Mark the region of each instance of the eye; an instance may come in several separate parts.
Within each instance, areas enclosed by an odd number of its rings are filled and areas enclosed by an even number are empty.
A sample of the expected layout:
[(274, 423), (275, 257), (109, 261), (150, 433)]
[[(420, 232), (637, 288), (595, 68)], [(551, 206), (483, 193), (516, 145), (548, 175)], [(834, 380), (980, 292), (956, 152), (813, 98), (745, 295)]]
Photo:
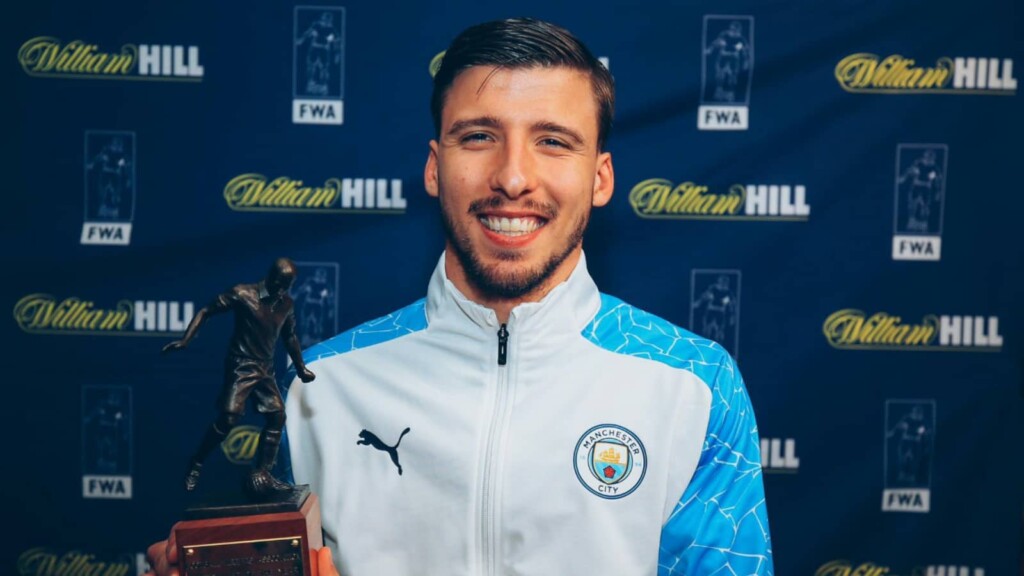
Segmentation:
[(569, 145), (563, 141), (556, 138), (548, 137), (540, 140), (540, 144), (543, 146), (563, 148), (569, 148)]
[(468, 144), (474, 143), (487, 142), (493, 140), (489, 134), (482, 132), (474, 132), (465, 135), (460, 138), (460, 142)]

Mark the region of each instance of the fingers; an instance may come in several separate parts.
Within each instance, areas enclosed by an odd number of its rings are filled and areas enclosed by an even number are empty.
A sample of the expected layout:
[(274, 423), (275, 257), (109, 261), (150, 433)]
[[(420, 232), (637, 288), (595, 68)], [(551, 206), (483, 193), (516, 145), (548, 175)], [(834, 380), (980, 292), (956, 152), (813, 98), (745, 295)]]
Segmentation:
[(148, 547), (146, 556), (151, 568), (145, 575), (162, 576), (179, 576), (178, 564), (178, 554), (175, 536), (175, 531), (176, 525), (172, 529), (168, 539), (155, 543)]
[(168, 549), (168, 541), (164, 540), (153, 544), (147, 549), (147, 559), (150, 565), (150, 570), (145, 574), (148, 576), (177, 576), (178, 571), (176, 566), (169, 562), (167, 553)]
[(176, 533), (177, 523), (172, 527), (170, 535), (167, 541), (167, 547), (166, 556), (170, 564), (174, 565), (178, 565), (178, 548), (176, 542)]
[(339, 576), (339, 574), (333, 563), (332, 553), (330, 547), (324, 546), (318, 551), (317, 560), (318, 576)]

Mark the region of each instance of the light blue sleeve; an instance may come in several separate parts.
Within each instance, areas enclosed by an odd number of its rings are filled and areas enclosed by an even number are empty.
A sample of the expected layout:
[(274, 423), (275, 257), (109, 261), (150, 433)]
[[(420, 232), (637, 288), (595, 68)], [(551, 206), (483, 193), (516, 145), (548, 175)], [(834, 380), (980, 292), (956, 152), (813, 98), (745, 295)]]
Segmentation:
[(724, 352), (716, 366), (707, 366), (697, 374), (708, 382), (712, 393), (710, 420), (697, 469), (662, 530), (658, 576), (760, 575), (769, 576), (774, 572), (761, 466), (758, 432), (750, 400), (738, 369), (730, 356)]

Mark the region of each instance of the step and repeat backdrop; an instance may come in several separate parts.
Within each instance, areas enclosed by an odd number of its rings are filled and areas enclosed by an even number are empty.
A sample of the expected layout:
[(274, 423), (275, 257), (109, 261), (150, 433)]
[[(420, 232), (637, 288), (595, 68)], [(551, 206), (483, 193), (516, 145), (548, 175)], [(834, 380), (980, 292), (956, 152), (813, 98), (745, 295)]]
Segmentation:
[[(1024, 344), (1024, 243), (1019, 79), (1024, 71), (1019, 10), (1010, 1), (961, 3), (747, 2), (650, 4), (596, 2), (563, 8), (546, 1), (509, 4), (214, 2), (52, 2), (5, 8), (6, 175), (13, 175), (5, 239), (2, 335), (9, 380), (4, 388), (6, 534), (0, 571), (23, 576), (123, 576), (143, 570), (145, 546), (164, 537), (190, 501), (181, 485), (188, 458), (213, 417), (231, 319), (212, 318), (186, 352), (160, 353), (216, 294), (237, 283), (258, 281), (277, 256), (291, 257), (300, 269), (293, 293), (303, 347), (420, 298), (443, 244), (437, 204), (423, 192), (422, 170), (433, 130), (429, 114), (432, 64), (459, 30), (485, 20), (527, 14), (573, 30), (607, 64), (617, 82), (617, 115), (610, 142), (618, 186), (610, 206), (596, 211), (584, 243), (591, 272), (603, 290), (722, 344), (738, 359), (757, 412), (776, 575), (996, 576), (1019, 573), (1022, 535)], [(234, 486), (252, 461), (262, 421), (251, 413), (207, 463), (203, 487)]]

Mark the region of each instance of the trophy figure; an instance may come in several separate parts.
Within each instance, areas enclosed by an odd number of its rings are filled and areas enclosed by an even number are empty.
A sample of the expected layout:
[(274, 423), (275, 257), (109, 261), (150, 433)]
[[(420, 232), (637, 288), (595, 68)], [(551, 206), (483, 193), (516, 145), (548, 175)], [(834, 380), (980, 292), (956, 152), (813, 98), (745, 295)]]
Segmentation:
[(245, 502), (188, 509), (188, 520), (177, 525), (176, 534), (183, 575), (215, 574), (227, 567), (243, 568), (252, 563), (284, 573), (309, 576), (309, 549), (322, 546), (317, 498), (306, 485), (296, 487), (272, 476), (285, 422), (284, 403), (275, 380), (273, 360), (276, 343), (280, 336), (302, 382), (311, 382), (316, 377), (305, 365), (295, 330), (294, 303), (288, 292), (297, 277), (297, 267), (288, 258), (279, 258), (273, 263), (264, 279), (253, 284), (239, 284), (219, 295), (192, 318), (182, 339), (165, 345), (163, 352), (185, 349), (208, 318), (229, 311), (234, 313), (234, 328), (225, 357), (223, 383), (217, 402), (218, 416), (206, 431), (196, 451), (191, 458), (184, 479), (185, 490), (194, 491), (199, 482), (204, 461), (239, 422), (251, 397), (265, 420), (253, 468), (244, 483)]

